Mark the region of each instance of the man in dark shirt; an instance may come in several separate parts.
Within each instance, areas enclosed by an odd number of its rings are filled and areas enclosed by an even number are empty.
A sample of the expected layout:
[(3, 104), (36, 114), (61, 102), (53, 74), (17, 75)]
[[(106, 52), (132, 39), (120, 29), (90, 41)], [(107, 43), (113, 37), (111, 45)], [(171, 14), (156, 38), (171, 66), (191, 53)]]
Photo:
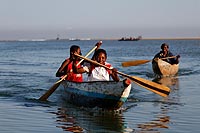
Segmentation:
[[(171, 64), (178, 64), (179, 62), (180, 55), (175, 56), (169, 51), (169, 45), (165, 43), (164, 42), (161, 46), (162, 51), (161, 51), (154, 56), (154, 59), (159, 58), (165, 58), (167, 59), (162, 59), (165, 61)], [(169, 57), (173, 57), (174, 56), (174, 58), (166, 58)]]

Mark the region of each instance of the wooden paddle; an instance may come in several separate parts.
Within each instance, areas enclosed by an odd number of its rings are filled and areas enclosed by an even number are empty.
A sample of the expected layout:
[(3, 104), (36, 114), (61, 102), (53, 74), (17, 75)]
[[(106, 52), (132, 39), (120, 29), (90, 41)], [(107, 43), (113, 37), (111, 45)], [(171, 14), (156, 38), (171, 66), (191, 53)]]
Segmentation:
[[(46, 93), (42, 95), (39, 99), (39, 100), (44, 101), (46, 101), (51, 94), (57, 89), (60, 84), (67, 76), (66, 74), (65, 76), (64, 76), (59, 80), (47, 91), (46, 92)], [(90, 50), (85, 56), (86, 57), (87, 57), (98, 47), (96, 46)], [(85, 59), (81, 58), (83, 59), (79, 61), (77, 65), (78, 65)]]
[[(170, 88), (167, 87), (151, 81), (141, 78), (135, 76), (131, 76), (118, 71), (117, 72), (117, 73), (132, 80), (135, 83), (155, 93), (161, 96), (166, 97), (168, 96), (170, 92)], [(87, 61), (96, 65), (98, 65), (107, 69), (111, 69), (110, 70), (112, 69), (95, 61), (84, 57), (80, 55), (76, 54), (74, 55), (77, 56)]]
[[(124, 67), (135, 66), (147, 63), (153, 60), (134, 60), (132, 61), (122, 62), (122, 66)], [(170, 56), (172, 57), (160, 58), (161, 59), (167, 59), (172, 58), (176, 58), (176, 56)]]

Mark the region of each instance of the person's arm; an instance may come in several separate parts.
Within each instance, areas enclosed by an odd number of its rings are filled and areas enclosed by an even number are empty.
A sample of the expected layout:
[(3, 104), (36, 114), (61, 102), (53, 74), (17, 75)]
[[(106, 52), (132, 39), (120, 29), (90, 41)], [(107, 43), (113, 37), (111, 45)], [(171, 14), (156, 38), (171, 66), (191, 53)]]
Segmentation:
[(117, 69), (115, 68), (112, 69), (110, 74), (113, 80), (119, 82), (117, 81), (121, 81), (120, 80), (117, 73)]
[(100, 42), (97, 42), (95, 46), (96, 46), (98, 47), (94, 50), (97, 51), (99, 49), (102, 44), (102, 41), (98, 41)]
[[(169, 59), (172, 65), (173, 64), (178, 64), (179, 62), (180, 55), (178, 55), (174, 58), (171, 58)], [(170, 57), (174, 56), (170, 51), (169, 53), (169, 57)]]
[(175, 62), (173, 63), (178, 64), (179, 62), (180, 55), (177, 55), (175, 59)]
[(89, 72), (89, 68), (86, 66), (78, 68), (77, 65), (78, 64), (73, 61), (73, 67), (72, 65), (73, 71), (73, 72), (77, 74), (81, 74), (87, 72)]
[(154, 58), (154, 59), (157, 58), (162, 58), (163, 54), (161, 50), (160, 52), (155, 55)]
[(65, 67), (71, 62), (68, 58), (67, 60), (65, 60), (57, 71), (56, 73), (56, 77), (60, 77), (66, 74), (65, 69)]
[(152, 64), (153, 63), (157, 62), (160, 57), (161, 52), (160, 52), (156, 54), (152, 60)]
[(97, 48), (96, 48), (94, 53), (92, 57), (92, 60), (95, 60), (95, 53), (100, 47), (102, 43), (102, 41), (98, 41), (100, 42), (97, 42), (95, 46), (97, 46)]

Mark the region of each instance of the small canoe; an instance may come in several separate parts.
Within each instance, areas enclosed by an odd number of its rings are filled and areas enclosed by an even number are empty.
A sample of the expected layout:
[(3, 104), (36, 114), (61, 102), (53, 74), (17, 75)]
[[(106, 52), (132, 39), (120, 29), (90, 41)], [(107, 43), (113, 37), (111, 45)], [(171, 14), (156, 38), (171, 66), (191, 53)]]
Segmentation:
[(171, 65), (171, 64), (167, 62), (162, 60), (163, 59), (159, 59), (157, 60), (152, 62), (152, 67), (155, 74), (159, 76), (172, 76), (177, 74), (179, 69), (179, 64), (175, 64)]
[(64, 80), (62, 83), (61, 83), (63, 87), (61, 88), (63, 92), (62, 95), (63, 98), (69, 102), (78, 106), (91, 107), (89, 108), (97, 107), (106, 109), (110, 109), (115, 110), (120, 108), (127, 99), (130, 93), (131, 88), (131, 84), (128, 85), (124, 84), (124, 81), (117, 82), (113, 81), (106, 81), (80, 82), (72, 82)]

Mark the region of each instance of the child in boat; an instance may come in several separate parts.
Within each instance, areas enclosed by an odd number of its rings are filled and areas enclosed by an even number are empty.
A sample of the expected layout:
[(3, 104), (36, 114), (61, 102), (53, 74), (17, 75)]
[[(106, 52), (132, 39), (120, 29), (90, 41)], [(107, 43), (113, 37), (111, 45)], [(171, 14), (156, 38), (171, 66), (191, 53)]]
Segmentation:
[(105, 50), (103, 49), (98, 49), (93, 56), (92, 59), (110, 68), (112, 68), (112, 70), (108, 70), (103, 67), (94, 65), (95, 64), (91, 64), (85, 65), (86, 66), (80, 68), (75, 66), (77, 65), (75, 64), (73, 64), (73, 71), (76, 73), (83, 73), (87, 72), (88, 74), (88, 81), (109, 81), (111, 76), (114, 81), (118, 81), (120, 80), (118, 76), (116, 70), (117, 72), (117, 69), (112, 67), (112, 65), (110, 63), (106, 62), (107, 56), (107, 54)]
[[(169, 45), (167, 43), (163, 43), (161, 46), (161, 50), (163, 51), (161, 51), (154, 56), (153, 61), (157, 58), (163, 58), (170, 57), (174, 56), (169, 50)], [(180, 55), (177, 55), (176, 57), (172, 58), (162, 59), (165, 61), (171, 64), (178, 64), (179, 62)]]
[[(68, 76), (65, 79), (65, 80), (77, 82), (81, 82), (83, 81), (83, 77), (81, 73), (74, 73), (73, 71), (72, 64), (74, 64), (79, 68), (81, 67), (83, 63), (81, 64), (79, 64), (80, 59), (77, 58), (73, 55), (76, 54), (82, 55), (81, 52), (81, 51), (80, 47), (76, 45), (72, 45), (70, 48), (70, 57), (68, 58), (64, 61), (63, 62), (59, 69), (57, 70), (56, 77), (60, 77), (61, 78), (66, 75)], [(96, 50), (101, 46), (102, 42), (103, 41), (100, 41), (96, 43), (97, 48), (94, 50)]]
[[(57, 71), (56, 73), (56, 77), (60, 77), (61, 78), (65, 75), (67, 74), (67, 78), (66, 76), (65, 80), (80, 82), (84, 81), (83, 80), (82, 74), (79, 74), (73, 73), (72, 64), (73, 64), (72, 61), (74, 61), (76, 65), (78, 64), (79, 60), (76, 60), (75, 55), (74, 57), (74, 53), (81, 55), (81, 51), (80, 47), (76, 45), (72, 45), (70, 48), (70, 57), (64, 60), (60, 67)], [(77, 68), (81, 67), (81, 65), (80, 63), (77, 67), (79, 67)]]

